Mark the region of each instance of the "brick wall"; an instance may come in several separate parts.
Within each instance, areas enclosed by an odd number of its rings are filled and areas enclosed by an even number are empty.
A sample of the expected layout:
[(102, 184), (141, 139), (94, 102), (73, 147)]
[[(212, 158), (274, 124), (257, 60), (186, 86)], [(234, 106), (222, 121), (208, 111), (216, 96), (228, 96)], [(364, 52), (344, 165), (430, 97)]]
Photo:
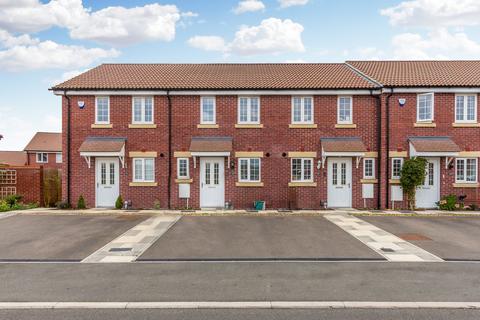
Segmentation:
[(25, 203), (38, 203), (39, 205), (43, 205), (43, 168), (36, 166), (8, 166), (10, 167), (0, 168), (1, 169), (12, 170), (16, 171), (16, 183), (0, 183), (0, 187), (16, 187), (16, 194), (22, 195), (23, 197), (22, 201)]
[(57, 163), (56, 160), (56, 153), (47, 153), (47, 156), (48, 162), (44, 163), (37, 163), (36, 160), (36, 152), (27, 152), (27, 163), (30, 165), (41, 165), (45, 168), (60, 169), (62, 168), (62, 163)]

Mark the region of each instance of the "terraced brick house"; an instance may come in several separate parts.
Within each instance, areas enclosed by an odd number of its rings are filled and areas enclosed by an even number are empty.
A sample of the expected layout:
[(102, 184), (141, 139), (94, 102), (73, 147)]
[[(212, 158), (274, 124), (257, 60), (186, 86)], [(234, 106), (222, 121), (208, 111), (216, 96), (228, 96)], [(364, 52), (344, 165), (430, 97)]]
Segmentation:
[(27, 165), (31, 165), (42, 166), (49, 169), (61, 169), (63, 160), (62, 157), (62, 133), (50, 132), (37, 132), (24, 149), (27, 155)]
[(151, 208), (155, 203), (167, 208), (252, 208), (255, 201), (264, 201), (269, 208), (316, 209), (328, 207), (380, 208), (406, 206), (398, 182), (402, 163), (407, 157), (420, 156), (428, 159), (426, 184), (417, 191), (417, 207), (431, 208), (444, 195), (452, 193), (466, 196), (466, 201), (478, 203), (478, 159), (480, 152), (477, 95), (480, 90), (480, 61), (352, 61), (346, 63), (320, 64), (104, 64), (52, 88), (54, 93), (62, 96), (64, 173), (63, 194), (66, 200), (73, 203), (82, 194), (90, 207), (111, 207), (119, 194), (135, 208)]

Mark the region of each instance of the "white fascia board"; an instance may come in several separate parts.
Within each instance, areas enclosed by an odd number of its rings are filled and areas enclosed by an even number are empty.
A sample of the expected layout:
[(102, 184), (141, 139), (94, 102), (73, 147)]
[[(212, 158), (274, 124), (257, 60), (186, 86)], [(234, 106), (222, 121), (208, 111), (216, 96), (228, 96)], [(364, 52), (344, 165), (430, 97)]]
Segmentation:
[[(376, 89), (368, 90), (363, 89), (361, 90), (208, 90), (210, 91), (194, 90), (171, 91), (168, 93), (172, 96), (179, 96), (191, 95), (195, 96), (222, 95), (364, 95), (379, 94), (382, 92)], [(167, 95), (167, 91), (163, 90), (143, 91), (135, 91), (127, 90), (123, 91), (119, 90), (108, 91), (104, 90), (67, 90), (66, 92), (59, 90), (53, 91), (55, 95), (81, 96), (85, 95), (112, 96), (117, 95), (140, 96)]]
[(364, 157), (366, 153), (362, 152), (326, 152), (322, 151), (322, 156), (327, 157)]
[[(426, 87), (406, 88), (400, 88), (402, 87), (397, 88), (393, 87), (393, 93), (480, 93), (480, 87)], [(381, 93), (390, 93), (392, 92), (391, 88), (383, 88)]]

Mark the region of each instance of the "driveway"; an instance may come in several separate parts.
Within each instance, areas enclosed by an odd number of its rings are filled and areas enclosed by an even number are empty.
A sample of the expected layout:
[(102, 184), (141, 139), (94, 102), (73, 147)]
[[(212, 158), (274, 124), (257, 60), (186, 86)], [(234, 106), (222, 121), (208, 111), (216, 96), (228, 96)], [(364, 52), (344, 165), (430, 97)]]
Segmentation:
[(398, 217), (373, 216), (360, 218), (374, 225), (398, 236), (416, 245), (421, 248), (446, 260), (480, 260), (480, 217)]
[(38, 215), (17, 215), (0, 220), (0, 260), (81, 260), (145, 219), (147, 218), (143, 216), (120, 215), (110, 216)]
[(323, 217), (242, 217), (238, 216), (226, 217), (210, 217), (183, 217), (171, 228), (137, 260), (179, 260), (252, 259), (291, 259), (300, 258), (334, 260), (375, 259), (382, 260), (382, 257)]

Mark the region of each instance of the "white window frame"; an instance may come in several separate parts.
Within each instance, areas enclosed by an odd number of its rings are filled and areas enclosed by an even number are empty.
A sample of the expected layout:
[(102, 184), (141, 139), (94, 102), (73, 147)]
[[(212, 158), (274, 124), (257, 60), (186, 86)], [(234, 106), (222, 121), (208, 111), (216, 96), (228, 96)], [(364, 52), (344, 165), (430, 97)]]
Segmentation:
[[(352, 96), (338, 96), (337, 101), (337, 124), (353, 124), (353, 100)], [(346, 120), (342, 121), (340, 119), (340, 102), (341, 98), (349, 98), (350, 100), (350, 120)]]
[[(291, 101), (291, 123), (294, 124), (313, 124), (314, 122), (314, 100), (313, 96), (292, 96)], [(301, 117), (300, 121), (295, 121), (294, 112), (294, 101), (297, 97), (301, 99)], [(309, 121), (305, 121), (304, 116), (305, 118), (304, 110), (305, 102), (305, 98), (307, 98), (311, 99), (311, 120)]]
[[(477, 112), (478, 108), (477, 107), (478, 95), (476, 94), (462, 94), (460, 93), (455, 95), (455, 123), (477, 123)], [(475, 110), (474, 115), (475, 116), (473, 120), (467, 120), (468, 103), (468, 97), (470, 96), (474, 96), (475, 100), (474, 106)], [(464, 99), (464, 107), (463, 105), (464, 111), (464, 119), (460, 120), (457, 120), (457, 97), (461, 95)]]
[[(291, 158), (291, 164), (290, 168), (291, 176), (291, 182), (313, 182), (314, 180), (314, 158)], [(299, 180), (294, 180), (293, 177), (293, 161), (298, 159), (302, 160), (301, 161), (301, 179)], [(311, 163), (311, 175), (310, 179), (305, 179), (305, 169), (304, 171), (305, 165), (305, 161), (310, 161)]]
[[(478, 182), (478, 158), (456, 158), (455, 161), (455, 179), (456, 183), (470, 183), (474, 184)], [(475, 181), (467, 181), (467, 160), (474, 160), (476, 169), (475, 176)], [(461, 180), (458, 179), (458, 174), (457, 169), (458, 161), (463, 161), (464, 164), (463, 173), (464, 178)]]
[[(132, 158), (132, 166), (133, 182), (155, 182), (155, 158)], [(153, 175), (152, 173), (153, 179), (151, 180), (146, 180), (145, 177), (145, 161), (147, 160), (152, 160), (153, 162)], [(141, 174), (141, 178), (139, 179), (136, 178), (136, 168), (135, 163), (137, 160), (141, 160), (142, 162)]]
[[(237, 123), (240, 124), (260, 124), (261, 110), (260, 101), (260, 97), (256, 96), (238, 96), (237, 109)], [(251, 103), (252, 99), (257, 99), (258, 101), (258, 120), (256, 121), (252, 121), (251, 118)], [(240, 111), (241, 105), (240, 103), (241, 99), (247, 99), (247, 121), (242, 121), (241, 118), (241, 113)]]
[[(202, 96), (200, 100), (200, 112), (201, 124), (216, 124), (216, 97), (214, 96)], [(213, 120), (211, 121), (205, 121), (204, 118), (203, 105), (203, 101), (206, 99), (213, 99)]]
[[(152, 96), (132, 96), (132, 124), (153, 124), (154, 122), (154, 97)], [(145, 121), (145, 102), (148, 97), (152, 100), (152, 117), (151, 121)], [(141, 99), (141, 120), (136, 122), (135, 117), (135, 100), (137, 99)]]
[[(363, 161), (363, 178), (366, 179), (375, 179), (375, 158), (364, 158)], [(366, 162), (368, 161), (372, 161), (372, 174), (371, 176), (367, 176), (366, 173)]]
[[(109, 96), (96, 96), (95, 99), (95, 124), (110, 124), (110, 100)], [(99, 121), (98, 118), (98, 99), (100, 99), (101, 98), (107, 98), (108, 116), (108, 120), (106, 121)]]
[(404, 160), (404, 159), (400, 157), (393, 157), (395, 158), (391, 158), (391, 179), (400, 179), (400, 175), (396, 176), (394, 176), (394, 161), (396, 160), (400, 160), (400, 173), (403, 166)]
[(62, 154), (63, 153), (59, 152), (55, 154), (55, 157), (56, 163), (62, 163), (63, 161)]
[[(189, 162), (189, 158), (177, 158), (177, 178), (180, 179), (189, 179), (190, 177)], [(180, 162), (182, 161), (186, 161), (186, 172), (187, 174), (182, 176), (181, 174), (180, 176)]]
[[(37, 152), (36, 155), (36, 163), (48, 163), (48, 153), (44, 152)], [(43, 155), (45, 155), (45, 160), (44, 162)], [(41, 158), (39, 161), (39, 156), (41, 156)]]
[[(261, 158), (238, 158), (238, 181), (241, 182), (261, 182)], [(251, 177), (251, 160), (253, 160), (254, 159), (259, 161), (259, 171), (258, 180), (252, 180)], [(241, 176), (241, 165), (240, 165), (242, 160), (246, 160), (248, 162), (247, 171), (247, 179), (242, 179)]]
[[(435, 97), (434, 93), (424, 93), (420, 94), (417, 94), (417, 99), (416, 118), (417, 123), (430, 123), (434, 121), (434, 115)], [(420, 97), (423, 96), (428, 96), (426, 95), (431, 95), (432, 99), (431, 114), (431, 119), (421, 119), (419, 118), (420, 112), (419, 114), (420, 101)]]

